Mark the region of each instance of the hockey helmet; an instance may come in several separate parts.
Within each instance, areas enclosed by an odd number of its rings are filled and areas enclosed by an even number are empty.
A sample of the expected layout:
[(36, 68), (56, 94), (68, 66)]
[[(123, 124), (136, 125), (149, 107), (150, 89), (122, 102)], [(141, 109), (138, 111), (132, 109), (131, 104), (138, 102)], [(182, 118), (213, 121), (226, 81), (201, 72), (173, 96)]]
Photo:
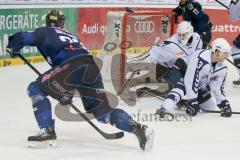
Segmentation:
[(64, 26), (65, 18), (64, 13), (61, 11), (51, 10), (46, 16), (46, 26), (49, 27), (62, 27)]
[(189, 0), (180, 0), (180, 4), (183, 5)]
[(182, 22), (178, 24), (177, 28), (177, 32), (178, 38), (182, 45), (185, 46), (188, 42), (191, 37), (192, 37), (193, 33), (193, 28), (190, 22), (184, 21), (182, 21)]
[[(223, 54), (225, 54), (226, 58), (227, 57), (229, 56), (231, 51), (231, 47), (229, 43), (223, 38), (219, 38), (215, 39), (212, 43), (211, 48), (212, 53), (214, 54), (216, 58), (218, 58)], [(217, 49), (220, 52), (216, 52)]]

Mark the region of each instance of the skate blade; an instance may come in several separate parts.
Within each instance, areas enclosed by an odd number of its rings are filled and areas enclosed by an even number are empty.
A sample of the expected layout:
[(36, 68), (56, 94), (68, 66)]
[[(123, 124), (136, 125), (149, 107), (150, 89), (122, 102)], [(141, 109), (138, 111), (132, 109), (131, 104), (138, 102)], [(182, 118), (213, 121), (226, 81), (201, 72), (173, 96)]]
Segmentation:
[(145, 131), (145, 132), (147, 139), (145, 146), (144, 151), (150, 151), (152, 149), (153, 145), (154, 135), (154, 131), (151, 129), (147, 128)]
[(56, 148), (57, 146), (57, 140), (49, 140), (40, 142), (36, 141), (29, 141), (28, 147), (31, 148), (37, 148), (35, 149), (39, 148), (37, 149), (44, 148)]

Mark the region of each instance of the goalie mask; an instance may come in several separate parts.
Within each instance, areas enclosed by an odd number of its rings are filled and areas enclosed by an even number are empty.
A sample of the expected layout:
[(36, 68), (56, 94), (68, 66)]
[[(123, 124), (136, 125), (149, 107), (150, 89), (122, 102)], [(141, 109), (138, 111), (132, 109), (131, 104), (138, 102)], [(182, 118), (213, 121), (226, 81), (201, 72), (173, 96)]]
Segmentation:
[(184, 21), (182, 21), (182, 22), (178, 24), (177, 28), (177, 32), (178, 38), (180, 42), (183, 46), (187, 45), (188, 42), (191, 37), (192, 37), (193, 33), (193, 28), (190, 22)]
[(61, 11), (51, 10), (46, 16), (46, 26), (49, 27), (64, 27), (65, 17), (63, 12)]
[(229, 56), (231, 51), (231, 47), (229, 43), (223, 38), (218, 38), (216, 39), (212, 42), (211, 50), (215, 57), (218, 59), (220, 58), (222, 54), (224, 54), (226, 58), (227, 57)]

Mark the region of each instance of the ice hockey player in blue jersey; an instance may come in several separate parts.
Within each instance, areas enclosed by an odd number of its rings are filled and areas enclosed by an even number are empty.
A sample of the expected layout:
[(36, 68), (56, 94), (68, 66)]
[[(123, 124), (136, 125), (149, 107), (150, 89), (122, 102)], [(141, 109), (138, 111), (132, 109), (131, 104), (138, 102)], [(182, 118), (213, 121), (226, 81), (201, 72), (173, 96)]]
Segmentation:
[(69, 32), (64, 27), (65, 19), (64, 12), (52, 10), (46, 15), (46, 27), (41, 27), (32, 32), (19, 32), (9, 37), (9, 43), (7, 47), (7, 51), (12, 57), (16, 57), (24, 46), (36, 46), (43, 56), (52, 67), (51, 69), (40, 76), (34, 82), (30, 83), (27, 90), (28, 94), (31, 99), (34, 113), (37, 122), (40, 129), (36, 135), (28, 137), (28, 142), (45, 142), (58, 139), (57, 138), (54, 127), (54, 121), (52, 117), (51, 104), (47, 96), (50, 96), (58, 100), (63, 106), (71, 103), (73, 94), (77, 91), (80, 95), (85, 109), (88, 113), (92, 113), (99, 122), (111, 124), (121, 130), (135, 134), (137, 136), (141, 150), (148, 150), (152, 148), (153, 138), (153, 130), (146, 126), (138, 123), (132, 119), (130, 115), (121, 109), (113, 108), (109, 105), (102, 81), (99, 69), (93, 58), (89, 53), (88, 49), (81, 43), (76, 36)]
[(203, 12), (202, 7), (199, 3), (193, 0), (180, 0), (179, 6), (173, 9), (172, 11), (176, 13), (176, 17), (182, 16), (184, 21), (190, 21), (194, 29), (194, 32), (197, 32), (201, 37), (203, 41), (203, 48), (207, 48), (208, 45), (211, 40), (212, 36), (211, 30), (212, 26), (212, 24), (209, 19), (209, 16), (205, 13)]

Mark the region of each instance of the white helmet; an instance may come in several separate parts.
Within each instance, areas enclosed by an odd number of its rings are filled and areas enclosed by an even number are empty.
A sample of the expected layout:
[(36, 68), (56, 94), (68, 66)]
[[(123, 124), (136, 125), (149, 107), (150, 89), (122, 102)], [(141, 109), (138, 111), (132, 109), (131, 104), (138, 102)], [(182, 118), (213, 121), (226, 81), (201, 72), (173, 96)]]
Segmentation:
[(229, 56), (231, 51), (231, 47), (229, 43), (223, 38), (219, 38), (215, 39), (212, 43), (211, 50), (213, 53), (214, 55), (215, 53), (216, 52), (214, 51), (219, 50), (221, 54), (218, 56), (215, 55), (217, 59), (218, 58), (220, 58), (218, 57), (222, 54), (224, 54), (228, 57)]
[(191, 37), (192, 37), (193, 33), (193, 28), (190, 22), (184, 21), (182, 21), (182, 22), (178, 24), (177, 28), (177, 32), (178, 38), (183, 46), (185, 46), (188, 42)]

